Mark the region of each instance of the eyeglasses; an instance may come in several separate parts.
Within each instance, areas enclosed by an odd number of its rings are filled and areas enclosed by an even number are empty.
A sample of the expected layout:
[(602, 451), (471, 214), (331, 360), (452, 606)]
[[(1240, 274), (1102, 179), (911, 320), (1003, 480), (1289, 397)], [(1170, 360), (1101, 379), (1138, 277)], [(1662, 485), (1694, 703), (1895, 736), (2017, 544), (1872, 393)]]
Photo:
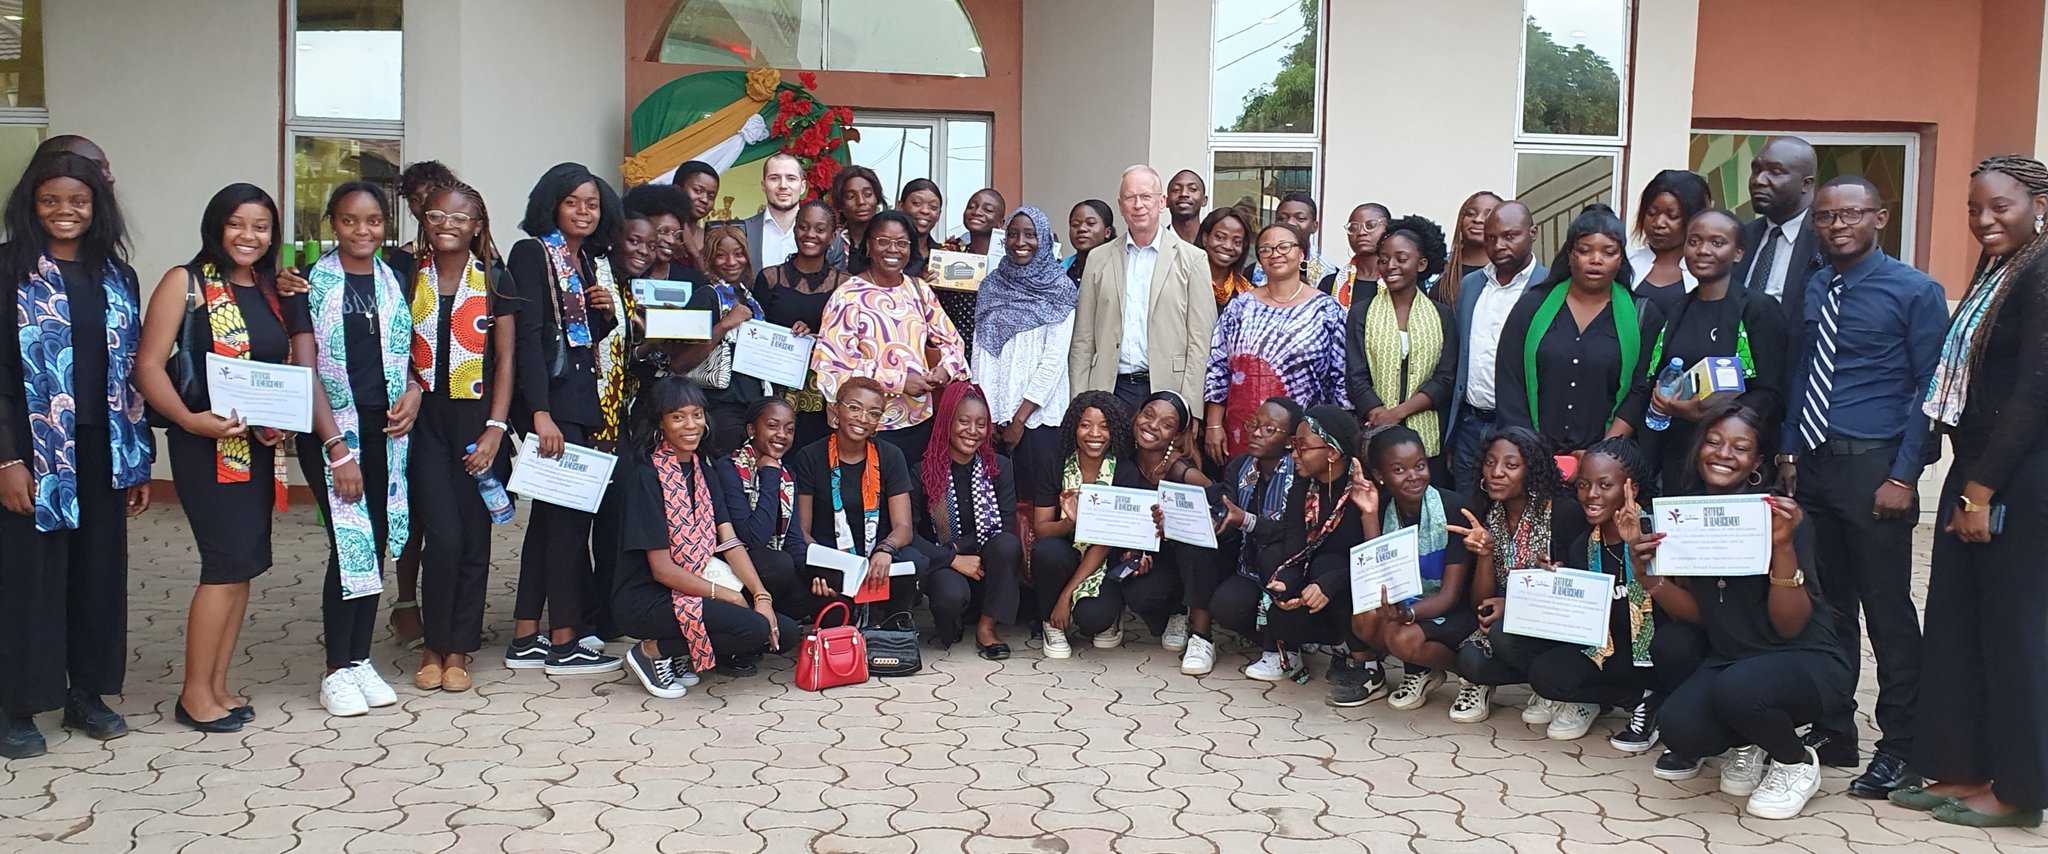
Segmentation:
[(1325, 444), (1319, 444), (1311, 446), (1297, 445), (1295, 449), (1298, 452), (1308, 452), (1324, 450), (1329, 450), (1332, 446)]
[(1156, 193), (1144, 192), (1146, 193), (1125, 194), (1120, 196), (1120, 201), (1134, 203), (1141, 206), (1149, 206), (1160, 200), (1162, 196)]
[(680, 228), (657, 228), (654, 233), (655, 237), (662, 240), (672, 240), (682, 233)]
[(863, 423), (878, 423), (883, 419), (885, 412), (881, 409), (865, 409), (849, 404), (837, 404), (843, 416)]
[(1282, 255), (1290, 253), (1300, 247), (1299, 243), (1290, 241), (1276, 244), (1269, 244), (1259, 245), (1256, 249), (1257, 256), (1262, 258)]
[(1254, 421), (1248, 424), (1248, 434), (1255, 436), (1279, 436), (1286, 432), (1285, 426), (1277, 423), (1261, 423)]
[(1848, 208), (1825, 210), (1813, 210), (1813, 222), (1818, 226), (1830, 226), (1838, 222), (1845, 225), (1853, 226), (1859, 224), (1867, 214), (1883, 210), (1883, 208), (1852, 207)]
[(1389, 223), (1385, 219), (1376, 219), (1360, 223), (1355, 222), (1347, 223), (1345, 229), (1347, 233), (1354, 234), (1366, 233), (1384, 228)]
[(887, 238), (878, 237), (867, 240), (869, 246), (877, 248), (888, 248), (907, 249), (912, 246), (912, 241), (906, 238)]
[(451, 224), (459, 228), (481, 219), (462, 212), (450, 213), (439, 210), (427, 210), (422, 213), (423, 218), (431, 225)]

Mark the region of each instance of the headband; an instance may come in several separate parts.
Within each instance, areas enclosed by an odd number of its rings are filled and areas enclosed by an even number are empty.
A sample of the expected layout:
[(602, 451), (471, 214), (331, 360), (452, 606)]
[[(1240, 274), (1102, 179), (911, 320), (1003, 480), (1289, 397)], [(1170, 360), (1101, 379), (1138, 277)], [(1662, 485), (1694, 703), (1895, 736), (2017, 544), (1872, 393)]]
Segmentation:
[(1333, 449), (1344, 452), (1341, 442), (1328, 431), (1315, 416), (1304, 416), (1304, 422), (1311, 430), (1317, 436)]

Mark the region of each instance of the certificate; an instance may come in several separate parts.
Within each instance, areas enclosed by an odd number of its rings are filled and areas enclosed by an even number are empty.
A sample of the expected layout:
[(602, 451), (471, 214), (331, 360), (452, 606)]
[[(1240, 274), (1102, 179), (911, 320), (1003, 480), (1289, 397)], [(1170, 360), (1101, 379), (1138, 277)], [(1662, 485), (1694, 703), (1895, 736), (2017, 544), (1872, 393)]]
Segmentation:
[(211, 352), (206, 352), (207, 385), (212, 413), (226, 417), (237, 415), (249, 424), (308, 434), (312, 429), (312, 394), (319, 385), (311, 369), (299, 366), (230, 358)]
[(663, 279), (641, 279), (630, 280), (631, 293), (637, 306), (643, 308), (682, 308), (686, 306), (693, 292), (692, 282)]
[(1074, 541), (1147, 551), (1157, 551), (1160, 545), (1159, 528), (1152, 515), (1152, 509), (1160, 503), (1159, 493), (1149, 490), (1104, 486), (1086, 485), (1079, 491)]
[(1607, 639), (1614, 578), (1609, 575), (1573, 569), (1526, 569), (1510, 571), (1506, 583), (1504, 629), (1508, 633), (1594, 647), (1605, 645)]
[[(860, 587), (867, 573), (868, 559), (850, 552), (811, 543), (806, 550), (806, 563), (813, 567), (840, 572), (842, 577), (839, 589), (843, 596), (854, 596)], [(889, 577), (915, 574), (915, 565), (908, 561), (897, 561), (890, 565)]]
[(1364, 613), (1380, 607), (1382, 588), (1388, 603), (1396, 603), (1424, 595), (1419, 563), (1419, 527), (1409, 526), (1353, 547), (1350, 553), (1350, 569), (1354, 614)]
[(936, 277), (931, 283), (934, 288), (954, 290), (977, 291), (981, 282), (988, 272), (989, 260), (987, 255), (945, 250), (933, 250), (928, 260), (928, 268)]
[(539, 438), (529, 432), (517, 458), (507, 489), (530, 499), (591, 513), (597, 512), (617, 460), (616, 456), (566, 442), (560, 459), (546, 459), (539, 454)]
[(1217, 542), (1209, 500), (1203, 488), (1185, 484), (1164, 481), (1159, 484), (1158, 497), (1162, 512), (1166, 538), (1205, 548), (1217, 548)]
[(816, 338), (797, 336), (788, 328), (757, 320), (748, 320), (739, 327), (732, 368), (734, 372), (756, 377), (778, 385), (794, 388), (804, 387)]
[(1654, 500), (1653, 529), (1665, 536), (1657, 548), (1654, 563), (1655, 574), (1670, 576), (1731, 576), (1767, 574), (1770, 565), (1772, 512), (1766, 495), (1662, 496)]
[(679, 309), (651, 308), (646, 310), (644, 338), (652, 339), (710, 340), (713, 323), (711, 311), (699, 309)]

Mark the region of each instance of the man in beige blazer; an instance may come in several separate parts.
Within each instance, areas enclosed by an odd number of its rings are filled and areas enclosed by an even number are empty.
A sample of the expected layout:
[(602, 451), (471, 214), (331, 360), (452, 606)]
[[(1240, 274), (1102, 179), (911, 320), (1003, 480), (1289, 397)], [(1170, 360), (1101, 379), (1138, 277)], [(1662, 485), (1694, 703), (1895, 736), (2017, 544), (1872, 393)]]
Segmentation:
[(1070, 360), (1073, 390), (1111, 390), (1135, 412), (1153, 391), (1177, 391), (1191, 405), (1200, 400), (1217, 316), (1205, 253), (1164, 226), (1165, 194), (1159, 174), (1148, 166), (1136, 165), (1124, 170), (1117, 202), (1127, 227), (1124, 236), (1093, 249), (1081, 281)]

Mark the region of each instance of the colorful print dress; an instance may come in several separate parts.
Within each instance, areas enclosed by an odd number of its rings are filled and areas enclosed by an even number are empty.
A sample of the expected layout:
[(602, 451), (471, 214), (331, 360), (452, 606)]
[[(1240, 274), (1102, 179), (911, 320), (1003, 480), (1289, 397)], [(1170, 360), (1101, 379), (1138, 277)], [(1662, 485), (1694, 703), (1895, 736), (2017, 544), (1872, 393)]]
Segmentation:
[[(954, 379), (967, 379), (969, 366), (961, 337), (926, 282), (906, 276), (901, 284), (888, 288), (855, 275), (834, 291), (825, 308), (812, 363), (820, 392), (827, 401), (835, 399), (840, 385), (851, 377), (873, 377), (888, 393), (881, 430), (891, 430), (918, 425), (933, 416), (931, 394), (915, 397), (902, 394), (909, 376), (943, 366)], [(928, 354), (938, 357), (935, 365), (928, 360)]]
[(1298, 305), (1282, 308), (1264, 303), (1255, 292), (1235, 296), (1220, 314), (1212, 340), (1211, 354), (1204, 385), (1204, 401), (1226, 405), (1225, 426), (1231, 455), (1245, 454), (1251, 416), (1269, 397), (1285, 396), (1305, 407), (1328, 404), (1352, 408), (1344, 384), (1344, 339), (1345, 311), (1334, 297), (1311, 289), (1312, 295)]

